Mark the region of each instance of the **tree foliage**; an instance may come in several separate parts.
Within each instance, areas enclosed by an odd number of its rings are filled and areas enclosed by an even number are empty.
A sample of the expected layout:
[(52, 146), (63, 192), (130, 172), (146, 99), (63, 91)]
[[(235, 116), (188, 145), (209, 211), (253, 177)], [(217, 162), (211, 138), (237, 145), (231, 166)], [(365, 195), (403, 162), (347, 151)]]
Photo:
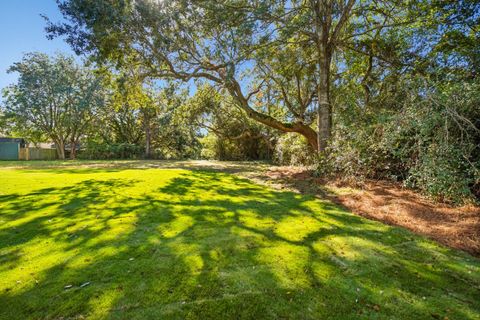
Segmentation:
[[(145, 76), (156, 78), (172, 78), (184, 81), (192, 79), (203, 79), (223, 86), (229, 93), (237, 105), (251, 118), (263, 124), (285, 132), (296, 132), (305, 136), (313, 148), (325, 149), (331, 134), (331, 111), (330, 93), (332, 62), (338, 47), (369, 55), (377, 54), (371, 50), (364, 51), (365, 38), (374, 34), (378, 36), (383, 29), (409, 22), (402, 12), (407, 9), (414, 10), (415, 6), (403, 5), (404, 1), (322, 1), (318, 0), (304, 1), (190, 1), (186, 0), (170, 1), (91, 1), (72, 0), (60, 2), (60, 9), (70, 22), (63, 24), (50, 24), (47, 29), (52, 36), (64, 35), (77, 52), (93, 52), (100, 60), (105, 59), (116, 61), (120, 65), (125, 63), (124, 57), (136, 56)], [(277, 100), (290, 112), (288, 119), (279, 119), (271, 115), (256, 101), (257, 95), (267, 82), (278, 85), (277, 91), (281, 92), (282, 98)], [(294, 57), (303, 57), (306, 69), (300, 70), (301, 63), (291, 68), (298, 69), (279, 73), (284, 83), (277, 77), (278, 66), (284, 70), (292, 52)], [(304, 114), (309, 107), (317, 111), (318, 132), (312, 129), (311, 123)], [(296, 82), (309, 82), (293, 93), (285, 89), (285, 84), (293, 77)], [(247, 70), (252, 73), (253, 85), (243, 85), (243, 73)], [(319, 104), (316, 108), (310, 106), (314, 101), (314, 95)], [(292, 103), (294, 99), (299, 105), (296, 110)], [(377, 56), (386, 59), (381, 51)], [(269, 52), (281, 53), (270, 56)]]
[[(139, 156), (163, 158), (205, 157), (223, 159), (253, 159), (274, 158), (280, 162), (293, 164), (318, 162), (318, 173), (400, 180), (434, 197), (457, 202), (472, 198), (479, 193), (479, 116), (478, 111), (480, 52), (480, 2), (473, 0), (411, 0), (288, 0), (175, 0), (171, 1), (133, 0), (114, 1), (106, 0), (58, 0), (58, 5), (67, 22), (47, 22), (48, 37), (63, 36), (77, 53), (86, 54), (110, 75), (105, 85), (108, 95), (107, 103), (97, 113), (93, 130), (86, 135), (91, 150), (105, 150), (90, 157)], [(38, 126), (30, 126), (29, 136), (39, 138)]]
[(25, 55), (22, 61), (15, 63), (8, 72), (19, 72), (19, 79), (17, 83), (8, 87), (4, 90), (5, 106), (5, 117), (14, 127), (15, 131), (32, 140), (38, 140), (42, 137), (52, 140), (56, 144), (58, 155), (61, 159), (65, 158), (65, 145), (71, 142), (71, 156), (75, 158), (75, 152), (79, 140), (95, 117), (98, 110), (103, 105), (104, 97), (100, 79), (95, 76), (93, 72), (76, 64), (73, 59), (62, 55), (58, 55), (51, 58), (45, 54), (37, 53), (32, 53)]
[(275, 133), (247, 117), (241, 109), (235, 103), (230, 96), (221, 90), (209, 85), (201, 85), (197, 90), (194, 96), (187, 100), (185, 104), (177, 110), (176, 118), (185, 123), (193, 126), (203, 132), (207, 132), (207, 136), (203, 140), (203, 153), (206, 158), (213, 158), (223, 160), (249, 160), (270, 159), (272, 154), (276, 138)]

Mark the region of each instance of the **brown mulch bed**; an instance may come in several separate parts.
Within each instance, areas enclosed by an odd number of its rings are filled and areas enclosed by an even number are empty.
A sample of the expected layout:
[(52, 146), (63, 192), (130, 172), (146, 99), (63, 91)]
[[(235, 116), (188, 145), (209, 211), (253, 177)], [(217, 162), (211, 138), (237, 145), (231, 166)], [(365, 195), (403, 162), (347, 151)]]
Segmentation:
[[(263, 173), (262, 178), (267, 180), (284, 188), (294, 189), (300, 192), (316, 193), (329, 198), (347, 208), (354, 213), (367, 218), (380, 221), (390, 225), (401, 226), (414, 232), (428, 237), (450, 247), (463, 250), (476, 256), (480, 256), (480, 207), (471, 205), (460, 207), (455, 207), (445, 204), (433, 202), (413, 191), (405, 188), (399, 184), (383, 181), (364, 181), (361, 186), (349, 184), (344, 181), (324, 181), (312, 177), (311, 173), (302, 168), (280, 167), (275, 167)], [(343, 191), (338, 193), (332, 193), (335, 189)]]

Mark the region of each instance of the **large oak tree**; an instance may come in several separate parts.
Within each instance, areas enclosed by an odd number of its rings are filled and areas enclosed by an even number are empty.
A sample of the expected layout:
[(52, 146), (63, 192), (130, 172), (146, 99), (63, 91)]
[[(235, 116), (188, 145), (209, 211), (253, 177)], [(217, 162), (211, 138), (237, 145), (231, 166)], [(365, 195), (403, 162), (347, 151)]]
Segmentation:
[[(146, 78), (170, 78), (186, 81), (202, 79), (225, 88), (244, 112), (251, 118), (270, 127), (286, 132), (295, 132), (304, 136), (312, 147), (324, 151), (332, 133), (332, 102), (331, 98), (332, 74), (336, 69), (350, 67), (341, 53), (351, 52), (364, 57), (369, 61), (376, 59), (396, 66), (406, 64), (412, 56), (402, 55), (394, 43), (382, 41), (383, 37), (393, 28), (411, 25), (426, 17), (424, 8), (428, 1), (372, 0), (207, 0), (198, 1), (186, 0), (163, 1), (159, 0), (115, 1), (66, 0), (58, 1), (60, 9), (66, 19), (66, 23), (48, 23), (49, 37), (64, 36), (78, 53), (92, 53), (100, 61), (115, 61), (119, 66), (134, 59)], [(265, 104), (265, 96), (286, 110), (286, 116), (280, 118), (268, 113)], [(372, 68), (367, 66), (366, 77)], [(316, 118), (317, 130), (312, 125)]]

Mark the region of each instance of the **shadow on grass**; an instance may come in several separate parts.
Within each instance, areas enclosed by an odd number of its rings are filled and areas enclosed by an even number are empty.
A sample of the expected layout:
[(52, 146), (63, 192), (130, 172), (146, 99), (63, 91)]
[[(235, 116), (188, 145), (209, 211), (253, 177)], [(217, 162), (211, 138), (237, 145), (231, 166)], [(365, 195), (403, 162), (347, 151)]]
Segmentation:
[(259, 161), (230, 161), (198, 160), (185, 160), (181, 161), (177, 160), (65, 160), (43, 161), (4, 161), (0, 160), (0, 168), (5, 168), (22, 170), (22, 172), (28, 173), (37, 172), (37, 170), (52, 169), (51, 173), (66, 174), (86, 174), (91, 173), (93, 169), (99, 172), (116, 172), (131, 169), (137, 170), (142, 169), (181, 169), (197, 171), (209, 171), (233, 173), (255, 172), (265, 170), (270, 166), (269, 162)]
[(9, 194), (0, 196), (4, 227), (0, 227), (0, 272), (10, 280), (0, 295), (0, 318), (79, 318), (84, 317), (122, 319), (169, 318), (222, 319), (311, 319), (328, 318), (345, 319), (370, 318), (427, 319), (432, 318), (472, 319), (480, 314), (480, 296), (479, 261), (463, 254), (436, 245), (411, 233), (353, 216), (332, 203), (289, 192), (276, 192), (224, 173), (199, 171), (182, 171), (158, 185), (148, 185), (142, 178), (149, 175), (161, 175), (162, 171), (138, 171), (138, 179), (118, 178), (84, 180), (70, 186), (40, 189), (27, 194)]

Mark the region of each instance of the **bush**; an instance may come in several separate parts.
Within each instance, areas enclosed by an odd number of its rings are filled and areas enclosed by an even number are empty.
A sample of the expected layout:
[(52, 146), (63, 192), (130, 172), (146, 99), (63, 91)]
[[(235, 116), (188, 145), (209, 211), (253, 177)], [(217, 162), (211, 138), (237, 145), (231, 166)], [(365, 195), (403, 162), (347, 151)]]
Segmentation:
[(401, 165), (389, 152), (381, 143), (381, 132), (379, 125), (369, 126), (366, 123), (364, 127), (359, 127), (339, 128), (335, 133), (331, 143), (327, 151), (327, 156), (319, 159), (318, 170), (321, 175), (340, 173), (344, 178), (368, 178), (398, 180), (402, 173)]
[(219, 151), (217, 145), (217, 138), (214, 134), (209, 134), (199, 140), (202, 146), (200, 156), (202, 159), (213, 160), (218, 158), (219, 156)]
[(299, 134), (293, 133), (286, 133), (279, 138), (275, 147), (274, 159), (273, 159), (275, 163), (283, 165), (302, 166), (306, 166), (315, 164), (316, 158), (316, 154), (308, 144), (305, 138)]
[(79, 158), (88, 159), (138, 159), (143, 157), (144, 153), (144, 147), (135, 144), (121, 143), (115, 143), (111, 144), (103, 143), (88, 142), (84, 150), (79, 153)]
[(235, 161), (256, 160), (271, 160), (271, 155), (270, 148), (260, 136), (245, 136), (244, 138), (234, 139), (229, 139), (209, 132), (205, 137), (201, 138), (200, 141), (202, 148), (199, 156), (203, 159), (209, 159)]
[(479, 175), (480, 153), (480, 132), (478, 128), (480, 116), (480, 84), (462, 82), (454, 84), (436, 84), (424, 89), (426, 94), (421, 95), (417, 94), (410, 97), (410, 104), (403, 108), (402, 112), (393, 118), (386, 130), (384, 144), (394, 156), (403, 162), (408, 169), (407, 176), (405, 180), (406, 185), (416, 187), (434, 198), (456, 203), (464, 203), (474, 199), (474, 191), (480, 183)]
[(418, 188), (438, 200), (447, 200), (455, 202), (462, 202), (472, 197), (472, 193), (470, 188), (473, 184), (475, 179), (464, 158), (462, 150), (454, 146), (447, 144), (440, 145), (436, 144), (430, 144), (424, 152), (418, 156), (418, 162), (410, 169), (408, 178), (405, 182), (407, 186)]
[(480, 121), (480, 83), (431, 83), (426, 85), (413, 79), (410, 83), (406, 83), (403, 90), (394, 101), (375, 108), (360, 110), (354, 106), (347, 106), (336, 110), (334, 137), (329, 149), (328, 157), (320, 160), (317, 171), (323, 175), (331, 173), (358, 177), (387, 179), (403, 181), (405, 185), (416, 188), (433, 198), (458, 204), (472, 201), (478, 195), (480, 187)]

